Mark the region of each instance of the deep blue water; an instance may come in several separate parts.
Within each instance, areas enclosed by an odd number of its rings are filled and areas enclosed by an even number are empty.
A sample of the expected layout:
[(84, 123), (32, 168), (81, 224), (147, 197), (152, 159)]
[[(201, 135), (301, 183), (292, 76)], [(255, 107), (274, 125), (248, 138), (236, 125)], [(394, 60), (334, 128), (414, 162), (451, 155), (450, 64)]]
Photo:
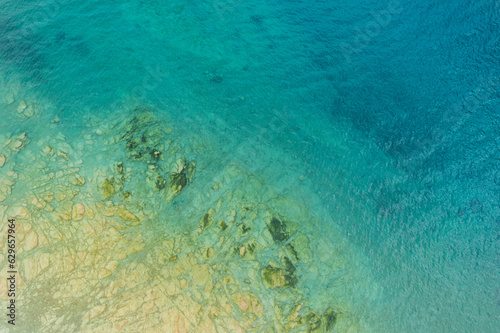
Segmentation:
[[(360, 294), (373, 292), (373, 296), (353, 299), (362, 320), (375, 332), (494, 332), (500, 324), (498, 241), (500, 218), (500, 3), (496, 1), (326, 1), (247, 1), (237, 0), (179, 1), (47, 1), (0, 1), (0, 65), (7, 76), (18, 76), (28, 91), (51, 102), (45, 119), (58, 115), (66, 124), (63, 131), (76, 142), (88, 114), (113, 114), (128, 97), (157, 107), (162, 117), (174, 120), (185, 132), (189, 143), (189, 130), (210, 137), (217, 153), (205, 162), (208, 170), (232, 161), (244, 163), (249, 171), (264, 177), (286, 196), (314, 195), (309, 208), (325, 223), (325, 230), (338, 230), (366, 262), (358, 263), (373, 274), (378, 290), (357, 290)], [(16, 127), (36, 128), (37, 119), (28, 119)], [(328, 280), (317, 284), (317, 293), (328, 286)], [(298, 173), (306, 175), (306, 182), (297, 182)]]

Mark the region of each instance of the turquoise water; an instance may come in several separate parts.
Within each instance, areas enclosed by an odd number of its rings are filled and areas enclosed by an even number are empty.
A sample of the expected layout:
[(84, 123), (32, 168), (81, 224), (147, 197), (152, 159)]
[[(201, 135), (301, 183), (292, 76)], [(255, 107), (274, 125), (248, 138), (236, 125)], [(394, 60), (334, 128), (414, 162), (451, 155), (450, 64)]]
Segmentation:
[[(217, 202), (218, 197), (207, 193), (214, 182), (227, 180), (233, 165), (250, 177), (227, 181), (240, 202), (256, 200), (298, 224), (310, 238), (313, 255), (311, 263), (297, 264), (300, 294), (318, 314), (335, 302), (335, 311), (346, 314), (346, 323), (340, 319), (334, 331), (401, 332), (492, 332), (500, 325), (498, 249), (500, 182), (499, 4), (495, 1), (394, 1), (390, 2), (358, 1), (258, 1), (224, 0), (202, 1), (94, 1), (78, 2), (50, 1), (0, 1), (0, 62), (2, 98), (0, 136), (27, 132), (31, 140), (26, 149), (32, 149), (40, 139), (62, 133), (81, 161), (80, 174), (91, 184), (99, 178), (94, 171), (126, 158), (126, 153), (105, 145), (116, 133), (109, 126), (127, 122), (129, 112), (138, 105), (148, 106), (160, 128), (173, 127), (171, 138), (187, 160), (196, 160), (196, 177), (171, 203), (140, 188), (143, 180), (132, 172), (131, 180), (137, 191), (132, 200), (150, 213), (151, 223), (140, 226), (147, 245), (159, 230), (192, 233), (204, 212)], [(20, 178), (4, 205), (20, 202), (30, 191)], [(36, 176), (28, 155), (15, 158), (14, 172)], [(16, 111), (21, 100), (35, 101), (35, 115), (26, 116)], [(92, 125), (106, 134), (89, 142)], [(282, 331), (271, 324), (268, 316), (261, 325), (269, 331)], [(256, 260), (264, 267), (271, 255), (263, 252)], [(265, 304), (276, 295), (266, 292), (260, 302)], [(331, 258), (334, 251), (341, 253), (342, 265)], [(25, 317), (26, 328), (38, 321)], [(165, 142), (167, 136), (158, 134), (157, 142)], [(9, 103), (10, 93), (16, 101)]]

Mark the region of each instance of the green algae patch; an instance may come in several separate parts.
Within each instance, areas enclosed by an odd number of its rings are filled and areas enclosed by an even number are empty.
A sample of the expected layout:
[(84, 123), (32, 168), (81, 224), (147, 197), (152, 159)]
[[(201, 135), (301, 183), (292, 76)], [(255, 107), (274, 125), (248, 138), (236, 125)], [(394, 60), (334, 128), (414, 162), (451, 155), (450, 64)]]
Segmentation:
[(192, 161), (188, 164), (187, 169), (187, 176), (188, 182), (192, 182), (194, 178), (196, 168), (196, 164), (195, 161)]
[(226, 220), (222, 220), (218, 223), (218, 227), (219, 227), (221, 231), (225, 231), (228, 227), (228, 226), (225, 221)]
[(215, 255), (215, 251), (214, 249), (210, 247), (211, 248), (207, 248), (204, 253), (205, 259), (209, 259)]
[(333, 311), (334, 310), (330, 308), (326, 310), (322, 317), (322, 321), (323, 321), (326, 332), (328, 332), (332, 330), (335, 324), (337, 319), (337, 314)]
[(331, 332), (333, 329), (337, 320), (337, 314), (329, 307), (321, 316), (314, 312), (311, 312), (306, 315), (302, 317), (299, 317), (298, 322), (298, 326), (307, 325), (306, 332), (309, 333), (316, 333)]
[(287, 244), (284, 248), (285, 254), (286, 252), (288, 256), (290, 256), (296, 263), (299, 259), (299, 257), (297, 252), (292, 244)]
[(160, 175), (159, 175), (156, 177), (155, 186), (156, 189), (161, 191), (162, 190), (166, 187), (166, 180)]
[(110, 177), (109, 179), (105, 179), (101, 187), (103, 192), (103, 195), (104, 199), (107, 199), (114, 195), (116, 193), (114, 185), (115, 179), (114, 181), (114, 177)]
[(125, 200), (129, 200), (131, 197), (131, 193), (129, 191), (125, 191), (124, 193), (123, 191), (123, 197)]
[(316, 333), (323, 332), (322, 325), (322, 320), (320, 316), (318, 316), (315, 312), (311, 312), (305, 316), (300, 318), (299, 323), (299, 325), (307, 325), (306, 333)]
[(200, 222), (200, 226), (201, 230), (205, 230), (211, 223), (210, 221), (210, 217), (208, 213), (205, 213)]
[(257, 242), (255, 239), (251, 239), (246, 245), (241, 245), (233, 247), (234, 252), (240, 256), (242, 258), (246, 257), (250, 259), (254, 259), (255, 258), (254, 254), (256, 250), (257, 246)]
[(252, 241), (254, 242), (249, 242), (247, 246), (248, 251), (251, 255), (252, 254), (255, 252), (256, 248), (256, 241)]
[(316, 333), (323, 332), (322, 327), (322, 323), (321, 319), (315, 312), (311, 313), (308, 319), (308, 324), (306, 332), (309, 333)]
[(212, 225), (214, 221), (213, 217), (214, 211), (212, 208), (208, 210), (208, 212), (203, 215), (200, 221), (200, 227), (201, 231), (205, 231), (204, 230)]
[(296, 270), (295, 268), (288, 258), (284, 258), (285, 269), (276, 266), (272, 264), (268, 264), (262, 271), (261, 273), (263, 281), (267, 288), (275, 289), (276, 288), (284, 288), (288, 287), (295, 288), (298, 282), (298, 280), (295, 274)]
[(270, 222), (268, 226), (268, 228), (272, 236), (274, 241), (280, 242), (284, 242), (289, 239), (290, 235), (287, 229), (286, 223), (282, 221), (274, 217), (273, 217)]
[(138, 114), (130, 121), (125, 125), (124, 130), (127, 132), (119, 139), (126, 142), (125, 146), (129, 153), (129, 157), (134, 160), (154, 164), (158, 163), (162, 157), (162, 150), (164, 147), (161, 141), (161, 135), (163, 132), (158, 128), (158, 124), (154, 121), (152, 112), (150, 112), (148, 108), (142, 106), (137, 108), (133, 111)]
[(176, 196), (187, 186), (189, 182), (193, 181), (196, 163), (192, 160), (189, 164), (183, 159), (179, 159), (176, 163), (176, 167), (175, 171), (171, 173), (170, 178), (168, 189), (167, 202), (169, 202)]
[(122, 162), (118, 162), (116, 167), (117, 171), (120, 175), (123, 175), (124, 173), (124, 166)]
[(187, 178), (185, 170), (180, 171), (182, 172), (175, 172), (171, 174), (170, 179), (169, 188), (173, 190), (174, 191), (180, 192), (187, 184)]
[(264, 213), (264, 219), (266, 224), (267, 230), (275, 243), (279, 245), (286, 243), (292, 238), (299, 229), (299, 224), (293, 221), (292, 221), (273, 210), (266, 210)]
[(155, 161), (159, 161), (162, 154), (161, 152), (155, 149), (152, 149), (150, 152), (150, 154), (151, 158)]
[(265, 267), (262, 271), (262, 276), (264, 283), (268, 289), (269, 288), (274, 289), (278, 287), (282, 287), (285, 285), (284, 276), (284, 270), (282, 269), (269, 264), (269, 265)]
[(289, 258), (288, 257), (284, 257), (283, 260), (284, 265), (288, 273), (289, 272), (290, 274), (294, 274), (296, 270), (295, 266), (293, 264)]
[(298, 280), (295, 274), (296, 274), (296, 268), (288, 257), (283, 257), (283, 261), (285, 268), (285, 287), (296, 287)]
[(246, 235), (250, 230), (251, 232), (251, 228), (246, 226), (247, 225), (243, 224), (242, 223), (241, 228), (242, 235)]

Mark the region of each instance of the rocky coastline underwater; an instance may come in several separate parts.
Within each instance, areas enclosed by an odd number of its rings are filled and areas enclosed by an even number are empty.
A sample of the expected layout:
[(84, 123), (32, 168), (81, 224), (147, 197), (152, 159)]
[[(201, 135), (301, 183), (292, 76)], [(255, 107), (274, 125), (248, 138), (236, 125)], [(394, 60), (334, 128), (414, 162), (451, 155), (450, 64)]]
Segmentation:
[[(315, 284), (314, 277), (328, 274), (339, 287), (348, 284), (348, 263), (333, 243), (317, 242), (321, 228), (302, 203), (277, 192), (257, 175), (246, 173), (244, 167), (235, 162), (216, 172), (212, 183), (196, 184), (200, 174), (211, 174), (198, 159), (207, 157), (204, 141), (181, 143), (182, 135), (176, 133), (175, 125), (156, 117), (154, 108), (132, 103), (110, 117), (89, 116), (77, 141), (71, 142), (60, 130), (66, 123), (57, 116), (44, 116), (41, 102), (26, 101), (8, 89), (1, 112), (9, 122), (9, 129), (3, 126), (0, 136), (0, 212), (2, 219), (15, 218), (18, 224), (19, 306), (24, 313), (19, 323), (25, 331), (52, 332), (144, 331), (153, 332), (312, 332), (357, 331), (356, 319), (342, 300), (343, 287), (325, 289), (321, 298), (309, 296), (308, 290)], [(25, 121), (36, 121), (39, 127), (31, 132)], [(2, 273), (7, 271), (6, 257), (1, 255)], [(1, 282), (0, 297), (5, 298), (6, 283)], [(4, 223), (1, 234), (7, 231)]]

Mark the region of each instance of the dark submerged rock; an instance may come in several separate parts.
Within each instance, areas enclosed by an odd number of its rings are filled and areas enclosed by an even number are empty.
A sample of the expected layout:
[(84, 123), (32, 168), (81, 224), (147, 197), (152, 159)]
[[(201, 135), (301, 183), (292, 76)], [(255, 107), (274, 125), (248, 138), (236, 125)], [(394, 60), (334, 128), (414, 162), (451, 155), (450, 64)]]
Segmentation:
[(337, 314), (332, 310), (334, 309), (328, 308), (323, 315), (323, 324), (324, 322), (326, 332), (328, 332), (332, 330), (335, 324), (337, 319)]
[(221, 231), (225, 231), (228, 227), (228, 226), (224, 220), (221, 220), (218, 225)]
[(283, 288), (290, 287), (294, 289), (299, 281), (295, 275), (296, 269), (289, 259), (285, 257), (284, 260), (285, 269), (269, 264), (262, 271), (262, 277), (265, 285), (269, 288), (274, 289), (278, 287)]
[(187, 184), (187, 178), (186, 173), (184, 168), (181, 172), (173, 172), (170, 177), (170, 183), (169, 187), (173, 190), (175, 191), (179, 191), (183, 189)]
[(166, 182), (164, 178), (160, 175), (158, 175), (156, 179), (155, 185), (158, 190), (163, 190), (166, 186)]
[(202, 218), (200, 222), (200, 226), (202, 231), (206, 229), (211, 224), (210, 215), (207, 213), (205, 213)]
[(271, 220), (270, 225), (269, 223), (268, 228), (274, 240), (275, 241), (279, 242), (283, 242), (289, 239), (290, 236), (288, 232), (287, 233), (287, 228), (285, 223), (274, 217)]

